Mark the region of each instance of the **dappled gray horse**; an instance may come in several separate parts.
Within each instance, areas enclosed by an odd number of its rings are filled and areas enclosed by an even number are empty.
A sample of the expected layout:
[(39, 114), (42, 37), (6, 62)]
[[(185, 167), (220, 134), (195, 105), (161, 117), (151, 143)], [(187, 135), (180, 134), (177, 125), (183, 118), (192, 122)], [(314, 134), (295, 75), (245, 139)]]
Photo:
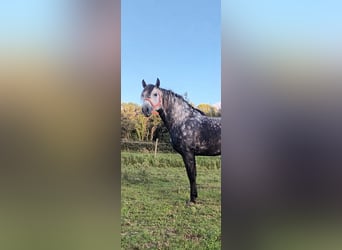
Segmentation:
[(182, 156), (190, 183), (190, 201), (194, 203), (197, 197), (196, 174), (196, 155), (211, 156), (221, 155), (221, 119), (207, 116), (201, 111), (195, 108), (191, 105), (181, 96), (171, 91), (160, 88), (160, 82), (158, 78), (155, 85), (147, 84), (143, 79), (142, 84), (144, 89), (141, 95), (143, 100), (142, 111), (144, 115), (148, 117), (154, 112), (158, 112), (165, 125), (169, 132), (172, 146)]

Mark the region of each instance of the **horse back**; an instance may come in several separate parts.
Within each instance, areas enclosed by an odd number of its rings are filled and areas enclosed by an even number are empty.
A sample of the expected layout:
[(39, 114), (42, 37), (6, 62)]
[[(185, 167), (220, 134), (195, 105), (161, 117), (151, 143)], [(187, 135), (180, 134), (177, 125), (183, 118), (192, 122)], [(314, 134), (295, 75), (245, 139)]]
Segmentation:
[(212, 156), (221, 154), (221, 120), (218, 118), (213, 118), (204, 116), (202, 117), (196, 117), (190, 118), (181, 123), (175, 125), (171, 128), (170, 133), (171, 143), (174, 149), (178, 152), (182, 154), (184, 152), (192, 152), (196, 155)]

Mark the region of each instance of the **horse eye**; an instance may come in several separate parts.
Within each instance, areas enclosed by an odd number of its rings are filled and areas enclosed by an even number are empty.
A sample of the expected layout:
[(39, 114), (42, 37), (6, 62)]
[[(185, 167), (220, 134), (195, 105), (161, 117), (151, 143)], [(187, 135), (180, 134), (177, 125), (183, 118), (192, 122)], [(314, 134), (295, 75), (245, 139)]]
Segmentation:
[(156, 97), (157, 95), (157, 93), (155, 93), (152, 95)]

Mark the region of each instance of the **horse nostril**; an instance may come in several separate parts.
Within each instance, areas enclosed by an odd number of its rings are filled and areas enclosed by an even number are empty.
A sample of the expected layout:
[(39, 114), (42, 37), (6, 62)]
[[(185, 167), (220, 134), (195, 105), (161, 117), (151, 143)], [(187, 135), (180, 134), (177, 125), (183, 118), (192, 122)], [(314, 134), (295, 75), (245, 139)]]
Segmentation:
[(142, 107), (142, 112), (145, 116), (149, 116), (150, 115), (150, 111), (149, 107), (145, 106)]

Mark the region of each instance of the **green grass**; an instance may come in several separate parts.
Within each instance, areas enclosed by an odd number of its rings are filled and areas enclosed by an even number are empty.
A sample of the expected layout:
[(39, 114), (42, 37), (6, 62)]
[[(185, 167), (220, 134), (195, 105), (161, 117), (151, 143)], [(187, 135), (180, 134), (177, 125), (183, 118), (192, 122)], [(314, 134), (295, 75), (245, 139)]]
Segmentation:
[(189, 184), (185, 169), (180, 154), (158, 154), (155, 159), (153, 154), (132, 153), (122, 152), (121, 159), (121, 249), (221, 249), (221, 161), (220, 157), (197, 157), (197, 176), (198, 194), (197, 205), (186, 205), (189, 198)]

